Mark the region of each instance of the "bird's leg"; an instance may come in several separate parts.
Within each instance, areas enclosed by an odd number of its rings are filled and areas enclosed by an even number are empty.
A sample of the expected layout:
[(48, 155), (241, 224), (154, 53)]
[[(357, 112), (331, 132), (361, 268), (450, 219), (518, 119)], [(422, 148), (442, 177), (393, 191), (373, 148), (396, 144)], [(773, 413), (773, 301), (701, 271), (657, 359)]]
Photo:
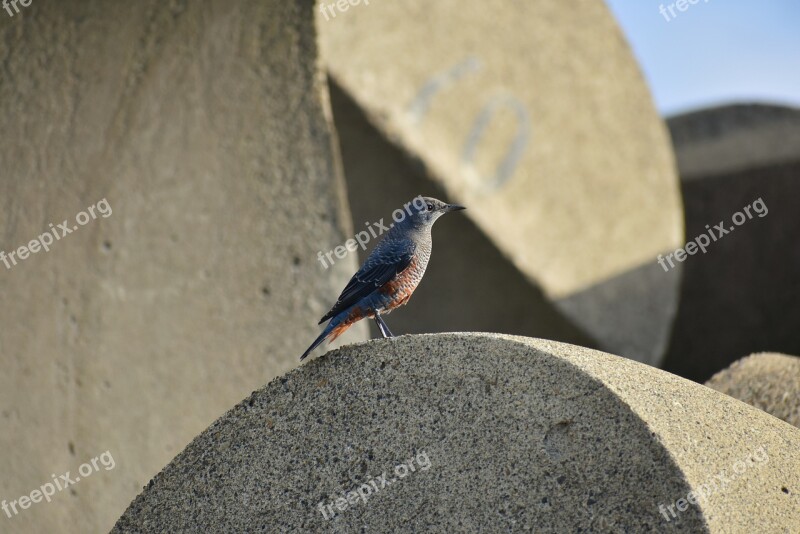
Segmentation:
[(374, 317), (375, 321), (379, 328), (384, 338), (391, 338), (395, 336), (390, 332), (388, 327), (380, 316), (377, 312)]

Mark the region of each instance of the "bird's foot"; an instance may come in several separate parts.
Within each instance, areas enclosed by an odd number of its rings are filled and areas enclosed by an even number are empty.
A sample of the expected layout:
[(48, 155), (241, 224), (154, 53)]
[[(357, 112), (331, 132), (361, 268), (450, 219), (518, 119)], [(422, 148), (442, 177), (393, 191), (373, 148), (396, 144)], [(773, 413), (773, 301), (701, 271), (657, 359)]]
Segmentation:
[(381, 315), (375, 315), (375, 320), (384, 339), (385, 338), (391, 338), (395, 337), (391, 332), (386, 324), (380, 316)]

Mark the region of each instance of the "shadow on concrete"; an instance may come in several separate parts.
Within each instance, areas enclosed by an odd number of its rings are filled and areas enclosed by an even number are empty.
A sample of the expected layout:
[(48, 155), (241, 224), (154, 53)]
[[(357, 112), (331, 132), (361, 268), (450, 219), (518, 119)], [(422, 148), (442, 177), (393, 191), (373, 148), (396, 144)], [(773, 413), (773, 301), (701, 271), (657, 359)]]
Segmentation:
[(734, 361), (751, 353), (765, 351), (798, 354), (800, 350), (800, 222), (798, 206), (800, 195), (800, 162), (795, 162), (691, 179), (682, 183), (685, 208), (687, 242), (707, 231), (705, 226), (725, 221), (725, 227), (730, 228), (732, 215), (761, 197), (769, 210), (764, 218), (756, 216), (710, 246), (706, 254), (692, 256), (685, 261), (680, 303), (664, 368), (669, 371), (701, 383)]
[[(541, 290), (528, 280), (515, 268), (468, 218), (460, 214), (453, 214), (438, 221), (434, 229), (434, 250), (425, 277), (408, 305), (389, 315), (386, 322), (395, 334), (458, 331), (498, 332), (557, 340), (589, 347), (598, 346), (591, 338), (568, 320), (551, 304)], [(423, 166), (398, 148), (386, 141), (382, 134), (371, 125), (362, 111), (334, 81), (330, 79), (330, 90), (336, 128), (339, 136), (354, 228), (357, 233), (383, 218), (388, 226), (393, 211), (420, 194), (447, 200), (447, 194), (427, 176)], [(380, 335), (371, 321), (373, 336)], [(373, 240), (367, 251), (377, 242)]]

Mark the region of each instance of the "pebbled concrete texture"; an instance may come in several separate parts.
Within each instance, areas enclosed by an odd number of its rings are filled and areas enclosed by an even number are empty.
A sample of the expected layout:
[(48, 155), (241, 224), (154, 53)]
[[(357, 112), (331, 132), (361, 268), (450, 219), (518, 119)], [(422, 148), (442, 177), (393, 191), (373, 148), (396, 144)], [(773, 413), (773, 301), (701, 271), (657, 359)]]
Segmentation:
[[(465, 214), (537, 291), (541, 291), (560, 312), (605, 350), (657, 366), (662, 361), (678, 301), (679, 269), (665, 276), (656, 263), (656, 256), (683, 243), (683, 220), (678, 176), (666, 128), (655, 109), (634, 57), (603, 0), (577, 2), (464, 0), (395, 0), (353, 6), (334, 17), (317, 12), (323, 60), (331, 76), (364, 113), (386, 142), (400, 148), (451, 199), (469, 207)], [(376, 180), (368, 171), (389, 165), (384, 161), (359, 166), (347, 165), (348, 182), (356, 172), (355, 181)], [(360, 159), (372, 160), (376, 153), (364, 151)], [(466, 258), (457, 256), (445, 262), (464, 262)], [(363, 197), (372, 200), (371, 190)]]
[[(204, 431), (153, 480), (119, 520), (113, 533), (264, 531), (472, 532), (476, 531), (603, 532), (796, 532), (800, 526), (800, 431), (756, 409), (710, 389), (634, 361), (567, 344), (521, 337), (461, 333), (401, 337), (347, 346), (308, 363), (256, 391)], [(705, 498), (679, 514), (675, 502), (699, 491)], [(672, 506), (676, 517), (662, 515), (658, 505)], [(355, 491), (376, 482), (361, 500)], [(397, 469), (397, 465), (415, 463), (415, 471)]]
[[(9, 252), (106, 197), (113, 213), (90, 223), (9, 270), (0, 263), (0, 449), (0, 500), (27, 495), (57, 474), (76, 471), (84, 463), (108, 450), (117, 464), (10, 518), (0, 511), (0, 532), (106, 532), (147, 481), (192, 439), (246, 393), (296, 365), (298, 356), (319, 332), (316, 324), (357, 266), (351, 257), (325, 272), (316, 261), (317, 252), (342, 243), (352, 234), (323, 76), (318, 72), (312, 1), (249, 0), (240, 2), (37, 0), (13, 18), (0, 15), (0, 163), (0, 249)], [(363, 339), (367, 330), (356, 326), (348, 341)]]
[(796, 427), (800, 427), (800, 358), (783, 354), (769, 353), (760, 353), (751, 355), (735, 362), (728, 368), (719, 372), (706, 382), (707, 386), (760, 409)]

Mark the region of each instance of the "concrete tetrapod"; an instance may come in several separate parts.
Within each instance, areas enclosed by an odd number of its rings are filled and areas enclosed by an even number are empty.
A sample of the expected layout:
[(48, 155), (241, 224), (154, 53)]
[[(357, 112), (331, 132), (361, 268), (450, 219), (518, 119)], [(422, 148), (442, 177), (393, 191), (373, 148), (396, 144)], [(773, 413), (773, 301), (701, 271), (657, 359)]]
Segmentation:
[(800, 427), (800, 358), (783, 354), (767, 353), (760, 353), (751, 355), (735, 362), (729, 367), (714, 375), (705, 385), (758, 408), (796, 427)]
[(800, 529), (800, 431), (754, 408), (712, 390), (637, 362), (576, 346), (531, 338), (464, 333), (411, 336), (369, 341), (333, 351), (259, 389), (202, 433), (149, 484), (117, 523), (114, 533), (299, 531), (442, 532), (512, 531), (563, 532), (775, 532)]
[[(396, 0), (353, 5), (325, 0), (317, 5), (322, 58), (334, 81), (372, 123), (384, 142), (402, 150), (414, 164), (412, 181), (423, 175), (445, 191), (444, 197), (469, 207), (465, 214), (508, 261), (562, 313), (607, 351), (655, 365), (662, 361), (678, 301), (679, 268), (665, 274), (655, 261), (658, 254), (683, 244), (683, 217), (678, 178), (666, 127), (656, 111), (634, 57), (605, 2), (598, 0), (576, 2), (476, 0)], [(354, 128), (340, 128), (353, 120), (332, 100), (344, 151), (347, 181), (356, 221), (368, 220), (363, 209), (390, 195), (383, 182), (410, 174), (404, 166), (384, 157), (388, 150), (361, 149), (355, 156), (346, 147), (358, 145)], [(475, 276), (471, 283), (493, 305), (494, 276)], [(473, 262), (476, 253), (461, 249), (460, 254), (438, 260), (452, 264)], [(449, 298), (453, 308), (471, 310), (474, 300), (461, 293)], [(525, 306), (529, 291), (514, 292), (515, 305)], [(486, 330), (493, 320), (472, 309)], [(547, 320), (556, 323), (560, 318), (547, 312)], [(523, 324), (514, 333), (530, 333)]]
[[(0, 502), (29, 495), (56, 474), (71, 471), (108, 450), (117, 463), (111, 472), (102, 471), (53, 496), (52, 501), (0, 516), (0, 532), (106, 532), (145, 482), (245, 393), (297, 365), (297, 357), (318, 332), (314, 319), (323, 315), (357, 266), (352, 256), (325, 270), (316, 261), (317, 251), (331, 249), (353, 235), (332, 131), (324, 77), (319, 76), (312, 1), (253, 0), (196, 2), (61, 0), (34, 2), (15, 18), (0, 14), (0, 131), (4, 133), (0, 149), (0, 251), (12, 253), (63, 220), (71, 233), (9, 268), (0, 263), (0, 464)], [(91, 206), (97, 217), (76, 230), (79, 213)], [(349, 339), (364, 339), (366, 330), (359, 327)], [(95, 208), (105, 198), (111, 212)]]
[[(669, 120), (681, 172), (687, 243), (714, 229), (714, 239), (706, 253), (697, 253), (684, 262), (679, 304), (667, 353), (661, 368), (702, 383), (743, 355), (767, 350), (790, 354), (800, 351), (800, 288), (796, 276), (800, 268), (800, 220), (797, 216), (797, 199), (800, 193), (800, 110), (769, 106), (728, 106), (698, 111)], [(761, 213), (756, 213), (752, 206), (757, 200)], [(751, 209), (744, 220), (745, 207)]]
[(735, 174), (744, 170), (768, 167), (796, 162), (800, 153), (800, 109), (782, 106), (757, 104), (736, 104), (698, 110), (671, 117), (667, 122), (673, 142), (679, 171), (683, 181)]

